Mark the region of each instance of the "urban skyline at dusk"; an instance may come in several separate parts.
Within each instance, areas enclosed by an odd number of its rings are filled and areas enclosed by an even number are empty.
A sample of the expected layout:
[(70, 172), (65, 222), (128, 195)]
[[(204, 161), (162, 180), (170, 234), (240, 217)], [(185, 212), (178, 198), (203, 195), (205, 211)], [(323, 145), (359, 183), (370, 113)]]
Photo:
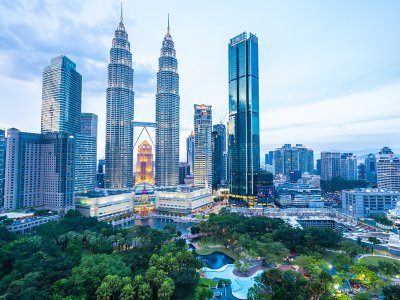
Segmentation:
[[(155, 12), (149, 4), (126, 1), (124, 5), (124, 23), (130, 38), (133, 64), (135, 71), (134, 83), (135, 99), (135, 121), (155, 121), (156, 74), (161, 38), (165, 35), (167, 24), (167, 12), (171, 17), (171, 30), (179, 60), (181, 108), (180, 137), (180, 161), (185, 157), (185, 139), (193, 129), (193, 103), (204, 103), (213, 106), (213, 123), (217, 124), (228, 111), (227, 44), (230, 38), (245, 30), (256, 34), (259, 40), (260, 86), (260, 141), (262, 154), (286, 143), (302, 143), (318, 152), (333, 149), (366, 153), (376, 152), (385, 145), (399, 153), (400, 144), (398, 130), (400, 109), (398, 105), (400, 63), (398, 38), (400, 31), (396, 14), (400, 7), (395, 1), (388, 1), (383, 5), (364, 1), (325, 3), (306, 1), (301, 4), (294, 2), (284, 7), (275, 2), (254, 1), (257, 10), (251, 4), (243, 7), (238, 1), (213, 3), (207, 1), (200, 4), (188, 4), (172, 1), (158, 4)], [(42, 73), (50, 58), (63, 54), (73, 59), (83, 77), (82, 112), (95, 112), (99, 117), (98, 158), (104, 157), (106, 85), (108, 57), (112, 37), (119, 20), (119, 1), (105, 1), (98, 5), (93, 1), (67, 1), (15, 1), (0, 3), (4, 16), (0, 24), (0, 84), (6, 101), (2, 101), (2, 127), (15, 127), (25, 131), (38, 132), (40, 128), (41, 90)]]

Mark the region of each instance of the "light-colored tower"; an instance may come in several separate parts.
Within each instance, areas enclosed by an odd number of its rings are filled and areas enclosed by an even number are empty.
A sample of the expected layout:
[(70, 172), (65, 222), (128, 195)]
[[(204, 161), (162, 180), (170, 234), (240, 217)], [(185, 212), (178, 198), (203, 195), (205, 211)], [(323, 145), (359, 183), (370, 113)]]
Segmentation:
[(390, 148), (384, 146), (376, 156), (376, 162), (377, 184), (379, 189), (385, 189), (389, 191), (400, 191), (400, 158), (396, 157)]
[(153, 159), (153, 154), (151, 146), (146, 139), (138, 146), (138, 151), (136, 165), (136, 179), (135, 183), (138, 184), (145, 182), (146, 183), (154, 184), (154, 180)]
[(206, 105), (202, 104), (200, 105), (194, 104), (194, 133), (195, 137), (194, 144), (194, 186), (202, 188), (211, 188), (212, 180), (212, 143), (211, 139), (212, 125), (212, 115), (211, 106)]
[(76, 70), (76, 64), (65, 56), (59, 56), (51, 59), (51, 64), (44, 69), (43, 74), (42, 97), (41, 128), (42, 133), (55, 132), (66, 132), (74, 134), (78, 133), (80, 129), (81, 100), (82, 80), (82, 76)]
[(132, 67), (132, 55), (130, 51), (130, 45), (123, 21), (122, 10), (121, 8), (121, 18), (112, 42), (112, 47), (110, 51), (110, 62), (108, 66), (107, 110), (106, 115), (106, 133), (105, 166), (106, 170), (105, 179), (105, 188), (124, 188), (133, 186), (133, 128), (132, 124), (134, 115), (134, 102), (133, 79), (134, 71)]
[(174, 48), (174, 43), (170, 34), (169, 19), (167, 31), (162, 44), (161, 53), (159, 60), (159, 70), (157, 74), (156, 114), (156, 163), (155, 165), (156, 185), (161, 186), (174, 186), (179, 184), (179, 127), (180, 107), (179, 84), (178, 65), (176, 57), (176, 52)]
[(340, 152), (330, 152), (324, 151), (322, 152), (321, 153), (321, 180), (332, 180), (332, 178), (341, 176), (341, 156)]

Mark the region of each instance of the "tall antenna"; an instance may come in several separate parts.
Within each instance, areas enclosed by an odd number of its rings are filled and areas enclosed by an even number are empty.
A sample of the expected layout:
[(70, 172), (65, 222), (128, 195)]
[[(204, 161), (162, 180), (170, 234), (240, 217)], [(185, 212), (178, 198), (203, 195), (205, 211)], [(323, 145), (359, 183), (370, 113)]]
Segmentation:
[(122, 23), (123, 21), (123, 1), (121, 1), (121, 14), (120, 19)]
[(168, 24), (167, 28), (168, 32), (170, 31), (169, 18), (169, 12), (168, 15)]

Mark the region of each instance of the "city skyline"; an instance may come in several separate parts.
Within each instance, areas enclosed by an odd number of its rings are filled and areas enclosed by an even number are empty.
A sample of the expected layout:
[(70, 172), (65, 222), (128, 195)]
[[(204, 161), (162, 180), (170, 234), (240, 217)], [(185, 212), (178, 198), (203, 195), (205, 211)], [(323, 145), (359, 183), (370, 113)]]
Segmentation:
[[(199, 101), (213, 105), (215, 123), (222, 119), (228, 109), (227, 104), (226, 48), (230, 37), (244, 30), (255, 32), (260, 40), (260, 100), (261, 154), (287, 143), (304, 143), (314, 149), (316, 154), (323, 150), (359, 153), (377, 152), (384, 146), (389, 146), (395, 153), (399, 152), (398, 125), (399, 110), (396, 97), (400, 92), (400, 81), (396, 78), (400, 72), (400, 59), (395, 55), (400, 49), (394, 41), (399, 32), (395, 12), (399, 10), (398, 3), (386, 0), (386, 6), (358, 1), (351, 3), (340, 2), (320, 4), (312, 1), (283, 8), (273, 2), (255, 2), (253, 8), (242, 8), (246, 11), (251, 9), (255, 13), (238, 24), (227, 21), (227, 25), (216, 27), (226, 17), (210, 11), (205, 25), (200, 14), (211, 6), (210, 1), (201, 5), (179, 6), (175, 0), (160, 6), (160, 12), (149, 14), (148, 4), (124, 3), (125, 26), (130, 35), (136, 72), (134, 88), (137, 95), (135, 119), (142, 121), (155, 121), (153, 114), (144, 114), (150, 106), (155, 113), (155, 82), (160, 38), (165, 32), (167, 12), (171, 12), (171, 25), (180, 61), (182, 109), (180, 134), (181, 146), (192, 129), (192, 117), (190, 106)], [(38, 118), (41, 106), (41, 73), (50, 58), (61, 54), (66, 55), (74, 61), (83, 78), (83, 111), (90, 111), (99, 115), (99, 158), (104, 157), (105, 115), (105, 87), (107, 72), (109, 41), (119, 20), (119, 2), (105, 2), (99, 5), (89, 1), (72, 5), (59, 2), (16, 2), (0, 4), (6, 13), (1, 25), (0, 42), (1, 87), (4, 91), (2, 102), (2, 127), (15, 127), (27, 132), (39, 132)], [(208, 38), (211, 49), (191, 47), (191, 31), (198, 41)], [(233, 15), (239, 15), (239, 3), (232, 2)], [(184, 162), (185, 148), (180, 146), (180, 160)], [(218, 11), (227, 6), (227, 2), (217, 3)], [(205, 88), (200, 90), (196, 85), (200, 77)], [(219, 66), (209, 73), (208, 69), (217, 63)], [(84, 25), (87, 31), (74, 30)], [(45, 18), (39, 18), (42, 13), (51, 15)], [(80, 8), (79, 15), (70, 13)], [(65, 21), (71, 21), (68, 25), (59, 26)], [(32, 49), (28, 56), (24, 51)], [(290, 20), (284, 24), (281, 20)]]

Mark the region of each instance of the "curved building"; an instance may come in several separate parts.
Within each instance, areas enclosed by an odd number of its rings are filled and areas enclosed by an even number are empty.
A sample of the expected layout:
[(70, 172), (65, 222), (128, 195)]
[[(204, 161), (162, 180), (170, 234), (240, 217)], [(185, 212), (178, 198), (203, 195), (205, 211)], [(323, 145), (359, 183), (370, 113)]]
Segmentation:
[(128, 36), (123, 23), (122, 10), (121, 13), (121, 19), (112, 42), (112, 47), (110, 51), (110, 62), (108, 66), (107, 110), (106, 115), (106, 135), (105, 166), (106, 170), (105, 179), (105, 188), (117, 188), (119, 189), (133, 186), (133, 130), (132, 123), (134, 115), (134, 101), (133, 80), (132, 55), (130, 51), (130, 44), (128, 40)]
[(145, 140), (138, 146), (138, 151), (136, 163), (136, 177), (135, 181), (136, 185), (146, 182), (154, 185), (153, 157), (152, 146)]
[(156, 162), (155, 166), (156, 180), (156, 185), (161, 186), (171, 186), (179, 184), (179, 120), (180, 108), (179, 85), (179, 78), (177, 66), (176, 52), (174, 48), (174, 43), (170, 34), (169, 21), (168, 23), (167, 32), (163, 41), (161, 51), (161, 55), (159, 59), (159, 70), (157, 74), (156, 114)]

